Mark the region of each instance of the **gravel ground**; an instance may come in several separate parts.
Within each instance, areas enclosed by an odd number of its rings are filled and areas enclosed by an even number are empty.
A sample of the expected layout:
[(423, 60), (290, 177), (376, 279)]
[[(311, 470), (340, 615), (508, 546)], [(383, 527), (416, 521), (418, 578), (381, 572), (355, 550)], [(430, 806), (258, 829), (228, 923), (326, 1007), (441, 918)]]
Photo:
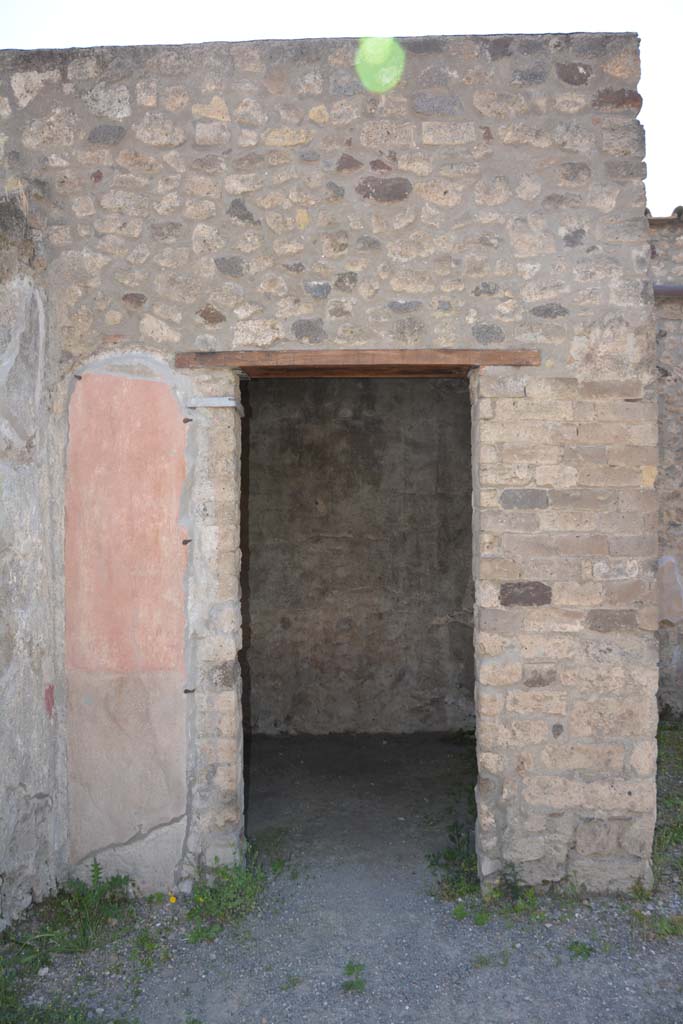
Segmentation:
[[(58, 996), (90, 1011), (94, 1020), (147, 1024), (342, 1024), (399, 1024), (683, 1024), (683, 939), (648, 939), (634, 921), (632, 900), (541, 898), (535, 913), (477, 915), (470, 907), (464, 920), (453, 918), (453, 905), (433, 897), (434, 879), (425, 856), (445, 847), (448, 824), (469, 819), (474, 772), (473, 753), (469, 740), (412, 736), (256, 739), (250, 749), (248, 830), (270, 864), (269, 883), (256, 912), (238, 927), (227, 928), (213, 943), (189, 944), (186, 900), (141, 903), (135, 924), (124, 938), (83, 956), (60, 956), (30, 984), (30, 1004), (47, 1004)], [(646, 914), (683, 912), (679, 880), (673, 880), (654, 898), (636, 905)], [(342, 991), (348, 961), (360, 965), (355, 976), (365, 982), (364, 991)], [(141, 928), (153, 937), (140, 947)]]

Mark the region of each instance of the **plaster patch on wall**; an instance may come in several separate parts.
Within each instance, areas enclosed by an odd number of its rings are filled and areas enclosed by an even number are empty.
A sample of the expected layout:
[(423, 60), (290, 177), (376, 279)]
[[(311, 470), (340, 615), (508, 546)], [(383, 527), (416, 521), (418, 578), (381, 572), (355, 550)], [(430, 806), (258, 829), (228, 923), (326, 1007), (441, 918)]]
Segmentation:
[[(43, 398), (46, 337), (45, 311), (41, 294), (28, 277), (21, 277), (3, 286), (0, 304), (3, 314), (2, 339), (0, 343), (0, 392), (3, 400), (0, 409), (0, 435), (5, 451), (14, 451), (17, 458), (30, 442), (37, 425), (36, 418)], [(27, 391), (26, 384), (32, 384), (32, 390)]]

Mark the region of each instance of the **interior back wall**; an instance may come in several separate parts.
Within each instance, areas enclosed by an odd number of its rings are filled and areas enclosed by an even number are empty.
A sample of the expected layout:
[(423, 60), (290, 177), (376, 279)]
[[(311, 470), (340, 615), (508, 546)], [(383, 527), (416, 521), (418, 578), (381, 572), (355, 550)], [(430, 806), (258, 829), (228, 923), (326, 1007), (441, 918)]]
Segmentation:
[(244, 454), (243, 577), (245, 709), (248, 728), (259, 733), (406, 732), (468, 728), (474, 725), (472, 633), (470, 407), (466, 380), (331, 380), (260, 381), (244, 386), (247, 411)]

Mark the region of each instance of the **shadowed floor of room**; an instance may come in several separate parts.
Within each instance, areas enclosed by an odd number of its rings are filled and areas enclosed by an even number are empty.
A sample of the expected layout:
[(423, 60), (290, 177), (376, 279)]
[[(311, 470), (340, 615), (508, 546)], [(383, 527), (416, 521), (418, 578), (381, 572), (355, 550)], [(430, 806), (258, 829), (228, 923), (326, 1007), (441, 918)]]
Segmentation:
[(470, 829), (473, 823), (476, 767), (472, 735), (431, 733), (402, 735), (251, 736), (245, 739), (246, 801), (246, 830), (250, 841), (270, 845), (274, 837), (286, 857), (326, 874), (331, 868), (342, 873), (362, 866), (364, 879), (371, 885), (389, 871), (428, 876), (427, 855), (445, 847), (448, 833), (454, 822)]

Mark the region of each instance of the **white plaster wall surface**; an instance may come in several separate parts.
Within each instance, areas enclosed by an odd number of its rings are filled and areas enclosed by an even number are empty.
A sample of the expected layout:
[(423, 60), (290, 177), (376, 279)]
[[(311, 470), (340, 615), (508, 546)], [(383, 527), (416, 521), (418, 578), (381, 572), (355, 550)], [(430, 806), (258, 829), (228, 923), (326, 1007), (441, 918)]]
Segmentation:
[(48, 355), (43, 299), (26, 268), (0, 282), (0, 573), (4, 590), (0, 604), (0, 693), (2, 704), (0, 739), (0, 929), (33, 899), (49, 891), (63, 862), (64, 824), (63, 778), (60, 761), (60, 733), (64, 719), (60, 701), (61, 675), (51, 610), (56, 600), (53, 573), (51, 506), (48, 477), (46, 367)]

